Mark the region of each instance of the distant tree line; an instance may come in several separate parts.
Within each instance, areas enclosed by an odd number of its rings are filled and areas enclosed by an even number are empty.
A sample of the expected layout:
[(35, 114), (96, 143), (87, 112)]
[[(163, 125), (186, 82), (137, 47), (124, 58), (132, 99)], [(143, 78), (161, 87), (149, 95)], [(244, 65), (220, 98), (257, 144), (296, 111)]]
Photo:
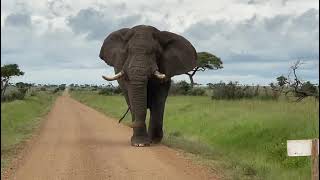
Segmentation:
[(66, 84), (54, 85), (49, 85), (51, 84), (46, 85), (30, 83), (20, 82), (15, 83), (11, 83), (10, 80), (15, 76), (20, 76), (24, 75), (24, 72), (20, 70), (19, 66), (16, 64), (6, 64), (1, 66), (1, 102), (6, 101), (21, 100), (25, 98), (27, 96), (34, 96), (38, 93), (42, 91), (46, 91), (52, 93), (56, 93), (60, 91), (62, 91), (66, 88)]

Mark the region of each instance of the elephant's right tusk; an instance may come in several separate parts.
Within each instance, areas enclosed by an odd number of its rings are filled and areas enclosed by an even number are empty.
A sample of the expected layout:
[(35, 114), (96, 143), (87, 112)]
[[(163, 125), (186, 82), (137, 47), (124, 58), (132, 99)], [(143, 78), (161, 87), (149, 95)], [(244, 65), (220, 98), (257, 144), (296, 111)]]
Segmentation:
[(102, 78), (108, 81), (111, 81), (116, 80), (123, 76), (124, 74), (123, 70), (122, 72), (121, 70), (120, 72), (116, 74), (112, 77), (102, 76)]
[(154, 74), (157, 78), (162, 79), (163, 79), (167, 76), (166, 75), (159, 72), (160, 71), (155, 71)]

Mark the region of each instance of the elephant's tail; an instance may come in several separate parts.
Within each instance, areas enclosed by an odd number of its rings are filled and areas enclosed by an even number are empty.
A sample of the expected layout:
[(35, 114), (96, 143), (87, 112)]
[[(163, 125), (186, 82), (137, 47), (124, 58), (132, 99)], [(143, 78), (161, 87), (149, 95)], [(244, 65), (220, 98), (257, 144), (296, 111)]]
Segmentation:
[(119, 123), (124, 119), (128, 112), (129, 112), (130, 106), (128, 106), (128, 108), (124, 115), (119, 119), (118, 123)]

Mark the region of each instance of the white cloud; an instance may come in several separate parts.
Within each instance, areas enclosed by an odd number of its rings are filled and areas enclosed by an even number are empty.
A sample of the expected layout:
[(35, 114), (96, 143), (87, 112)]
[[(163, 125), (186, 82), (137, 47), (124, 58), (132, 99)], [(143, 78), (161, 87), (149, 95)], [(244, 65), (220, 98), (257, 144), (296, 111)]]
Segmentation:
[[(44, 1), (36, 0), (6, 0), (1, 2), (1, 50), (2, 63), (18, 63), (26, 73), (20, 80), (40, 82), (59, 82), (63, 80), (76, 83), (102, 83), (100, 76), (104, 68), (107, 73), (111, 73), (112, 68), (108, 66), (97, 57), (102, 41), (107, 34), (124, 26), (132, 26), (140, 23), (153, 25), (161, 30), (167, 30), (182, 34), (193, 43), (198, 51), (210, 51), (223, 59), (225, 68), (218, 71), (210, 71), (196, 75), (195, 80), (201, 83), (224, 80), (237, 80), (244, 83), (264, 82), (269, 83), (277, 74), (286, 73), (291, 62), (300, 57), (309, 61), (301, 72), (301, 76), (318, 82), (319, 69), (315, 65), (319, 64), (319, 8), (319, 0), (241, 0), (219, 1), (208, 0), (196, 1), (192, 0), (160, 1), (152, 1), (138, 0), (134, 1), (98, 0), (55, 0)], [(178, 76), (173, 79), (183, 78), (187, 80), (185, 76)]]

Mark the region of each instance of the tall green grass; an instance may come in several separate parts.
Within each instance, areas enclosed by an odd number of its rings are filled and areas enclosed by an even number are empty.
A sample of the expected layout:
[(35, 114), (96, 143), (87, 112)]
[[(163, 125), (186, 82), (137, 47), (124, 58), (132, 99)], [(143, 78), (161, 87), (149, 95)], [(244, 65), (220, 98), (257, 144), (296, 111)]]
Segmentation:
[(46, 92), (38, 92), (33, 96), (28, 96), (22, 100), (16, 100), (9, 102), (2, 102), (1, 105), (1, 169), (7, 166), (11, 159), (16, 155), (18, 146), (31, 136), (34, 131), (34, 129), (38, 127), (41, 119), (50, 109), (51, 106), (58, 94), (54, 94)]
[[(164, 121), (164, 126), (165, 136), (164, 143), (170, 146), (180, 148), (193, 153), (198, 154), (207, 159), (211, 159), (219, 169), (223, 170), (227, 179), (310, 179), (310, 162), (308, 157), (287, 157), (286, 146), (286, 140), (295, 139), (306, 139), (319, 137), (319, 119), (318, 115), (319, 109), (319, 104), (312, 99), (307, 99), (298, 103), (290, 102), (283, 100), (279, 101), (265, 100), (238, 100), (234, 101), (218, 100), (212, 100), (208, 97), (178, 96), (172, 96), (167, 99)], [(99, 95), (93, 92), (81, 91), (74, 91), (71, 96), (88, 105), (114, 117), (119, 118), (127, 108), (123, 97), (119, 96), (105, 96)], [(130, 121), (130, 117), (126, 117), (125, 121)]]

